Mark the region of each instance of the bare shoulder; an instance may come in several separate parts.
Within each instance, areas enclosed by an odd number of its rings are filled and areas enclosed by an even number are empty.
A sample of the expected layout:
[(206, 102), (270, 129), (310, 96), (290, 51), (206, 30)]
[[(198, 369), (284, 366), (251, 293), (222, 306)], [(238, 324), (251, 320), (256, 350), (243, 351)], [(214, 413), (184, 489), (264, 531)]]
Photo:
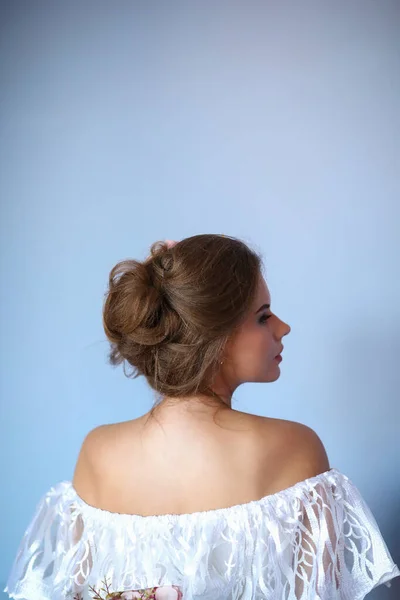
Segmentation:
[(330, 469), (329, 461), (325, 447), (319, 435), (310, 427), (302, 423), (280, 419), (274, 419), (267, 417), (260, 417), (258, 424), (262, 463), (261, 469), (268, 486), (267, 493), (272, 493), (291, 486), (298, 482), (320, 474)]
[(126, 448), (126, 443), (131, 442), (135, 437), (135, 433), (137, 429), (136, 423), (137, 419), (134, 420), (100, 425), (89, 431), (86, 435), (81, 446), (75, 468), (73, 479), (73, 485), (77, 492), (82, 492), (82, 497), (95, 496), (95, 492), (108, 471), (114, 472), (121, 459), (122, 454)]
[(80, 448), (74, 471), (72, 482), (73, 487), (80, 497), (90, 504), (95, 504), (97, 495), (97, 485), (99, 473), (99, 466), (108, 453), (109, 441), (112, 436), (112, 425), (100, 425), (87, 433)]
[(308, 478), (313, 477), (330, 469), (330, 464), (325, 447), (321, 439), (315, 430), (305, 424), (293, 421), (276, 419), (273, 419), (264, 425), (266, 433), (272, 430), (276, 430), (278, 442), (276, 447), (280, 450), (279, 460), (275, 460), (281, 469), (281, 475), (279, 475), (279, 486), (283, 489), (303, 480)]

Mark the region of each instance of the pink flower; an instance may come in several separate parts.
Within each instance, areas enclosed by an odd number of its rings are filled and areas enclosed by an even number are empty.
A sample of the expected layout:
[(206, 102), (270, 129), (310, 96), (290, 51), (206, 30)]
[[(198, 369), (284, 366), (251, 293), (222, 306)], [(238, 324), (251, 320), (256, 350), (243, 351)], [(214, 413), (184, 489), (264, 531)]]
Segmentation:
[(177, 590), (178, 594), (178, 600), (181, 600), (183, 596), (183, 594), (179, 586), (173, 586), (173, 588)]
[(162, 586), (157, 588), (155, 592), (155, 599), (158, 600), (178, 600), (181, 596), (179, 595), (179, 591), (176, 586), (169, 586), (165, 585), (167, 586)]
[(138, 598), (142, 598), (142, 595), (137, 591), (126, 591), (121, 594), (121, 599), (126, 600), (134, 600)]

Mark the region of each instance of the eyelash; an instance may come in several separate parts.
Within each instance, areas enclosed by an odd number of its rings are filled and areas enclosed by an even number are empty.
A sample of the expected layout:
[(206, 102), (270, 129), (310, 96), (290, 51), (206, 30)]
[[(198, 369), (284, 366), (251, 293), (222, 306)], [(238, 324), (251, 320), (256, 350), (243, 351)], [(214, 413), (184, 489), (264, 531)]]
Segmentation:
[(259, 323), (263, 324), (273, 315), (269, 315), (264, 314), (264, 316), (263, 314), (259, 320)]

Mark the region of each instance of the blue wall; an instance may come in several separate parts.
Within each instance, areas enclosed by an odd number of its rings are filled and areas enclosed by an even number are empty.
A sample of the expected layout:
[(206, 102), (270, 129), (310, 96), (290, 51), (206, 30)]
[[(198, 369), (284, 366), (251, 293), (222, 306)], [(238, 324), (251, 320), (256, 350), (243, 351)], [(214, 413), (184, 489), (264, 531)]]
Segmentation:
[[(2, 545), (0, 581), (5, 581), (18, 545), (40, 496), (54, 483), (71, 477), (81, 442), (88, 430), (100, 424), (133, 418), (150, 409), (153, 395), (142, 380), (130, 381), (106, 364), (107, 345), (101, 324), (101, 306), (110, 268), (123, 257), (145, 258), (152, 241), (210, 232), (240, 236), (263, 253), (274, 310), (291, 324), (279, 381), (269, 386), (246, 384), (237, 390), (235, 406), (241, 410), (304, 422), (316, 430), (324, 442), (332, 465), (346, 473), (359, 486), (376, 517), (395, 561), (400, 565), (399, 480), (400, 297), (399, 262), (400, 10), (396, 1), (274, 2), (79, 1), (53, 2), (15, 0), (1, 3), (1, 137), (0, 144), (2, 313), (1, 317)], [(389, 589), (377, 589), (373, 598), (397, 598), (399, 579)]]

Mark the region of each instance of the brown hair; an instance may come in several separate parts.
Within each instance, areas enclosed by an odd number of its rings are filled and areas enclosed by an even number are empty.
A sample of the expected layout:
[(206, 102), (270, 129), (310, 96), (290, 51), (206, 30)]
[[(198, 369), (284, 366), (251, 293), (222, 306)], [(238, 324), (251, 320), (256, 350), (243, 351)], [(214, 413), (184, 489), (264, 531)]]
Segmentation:
[[(210, 387), (219, 368), (226, 343), (246, 316), (255, 295), (262, 266), (261, 256), (237, 238), (214, 234), (202, 234), (185, 238), (170, 249), (165, 242), (159, 241), (152, 244), (149, 255), (143, 262), (132, 259), (121, 260), (111, 271), (103, 309), (103, 326), (110, 343), (109, 362), (114, 366), (123, 363), (125, 375), (134, 378), (143, 375), (151, 387), (162, 396), (176, 397), (191, 396), (201, 393), (205, 396), (217, 397)], [(132, 367), (130, 374), (125, 371), (126, 362)]]

